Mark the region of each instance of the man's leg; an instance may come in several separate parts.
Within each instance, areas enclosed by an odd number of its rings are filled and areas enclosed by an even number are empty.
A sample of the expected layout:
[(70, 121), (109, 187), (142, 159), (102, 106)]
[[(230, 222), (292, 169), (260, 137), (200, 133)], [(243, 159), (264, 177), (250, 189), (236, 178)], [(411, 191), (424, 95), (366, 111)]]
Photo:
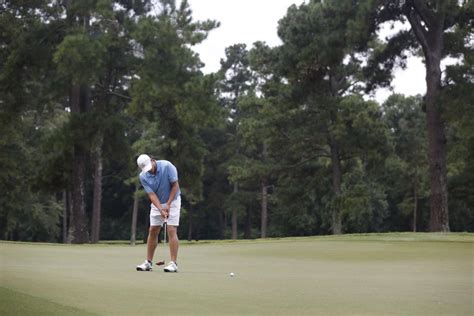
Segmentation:
[(178, 250), (179, 246), (179, 242), (177, 232), (177, 226), (173, 226), (169, 225), (167, 227), (169, 244), (170, 252), (170, 260), (176, 263), (177, 261)]
[(157, 246), (157, 238), (160, 231), (161, 226), (150, 226), (149, 231), (149, 233), (147, 241), (147, 260), (152, 261), (153, 259), (154, 253)]

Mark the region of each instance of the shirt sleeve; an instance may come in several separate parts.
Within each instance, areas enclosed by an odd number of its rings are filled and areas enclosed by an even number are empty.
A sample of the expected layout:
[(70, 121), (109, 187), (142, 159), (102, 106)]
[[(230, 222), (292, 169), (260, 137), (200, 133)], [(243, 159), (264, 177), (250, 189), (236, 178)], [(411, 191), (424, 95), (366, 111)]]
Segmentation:
[(154, 192), (151, 188), (149, 184), (147, 182), (145, 178), (141, 175), (139, 176), (140, 180), (140, 181), (145, 191), (148, 193)]
[(168, 179), (170, 183), (173, 183), (178, 181), (178, 173), (176, 168), (173, 164), (169, 163), (167, 167), (168, 169)]

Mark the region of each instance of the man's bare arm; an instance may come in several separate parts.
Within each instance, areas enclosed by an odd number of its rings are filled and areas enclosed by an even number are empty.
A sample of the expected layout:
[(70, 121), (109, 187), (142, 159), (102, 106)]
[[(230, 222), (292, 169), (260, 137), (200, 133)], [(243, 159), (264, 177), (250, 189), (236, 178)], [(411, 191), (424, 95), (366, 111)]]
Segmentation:
[(174, 200), (179, 188), (179, 185), (178, 181), (171, 183), (172, 187), (169, 198), (166, 204), (167, 210), (169, 211), (172, 201)]

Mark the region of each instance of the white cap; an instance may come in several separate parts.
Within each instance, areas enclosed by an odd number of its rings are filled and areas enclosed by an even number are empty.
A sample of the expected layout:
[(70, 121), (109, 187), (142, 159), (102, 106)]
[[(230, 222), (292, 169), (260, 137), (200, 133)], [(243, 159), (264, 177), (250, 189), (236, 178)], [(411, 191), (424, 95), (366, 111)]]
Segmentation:
[(148, 155), (144, 154), (141, 154), (137, 159), (137, 164), (142, 171), (143, 172), (147, 172), (151, 170), (152, 168), (152, 164), (151, 159)]

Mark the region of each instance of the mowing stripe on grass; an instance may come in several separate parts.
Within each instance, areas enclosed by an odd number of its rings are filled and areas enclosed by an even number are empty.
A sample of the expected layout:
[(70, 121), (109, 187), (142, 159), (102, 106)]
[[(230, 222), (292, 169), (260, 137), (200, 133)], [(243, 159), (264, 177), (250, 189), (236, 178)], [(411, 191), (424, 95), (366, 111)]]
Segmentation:
[(47, 316), (52, 315), (97, 315), (80, 309), (62, 305), (48, 300), (36, 297), (1, 287), (0, 288), (0, 315), (43, 315)]

